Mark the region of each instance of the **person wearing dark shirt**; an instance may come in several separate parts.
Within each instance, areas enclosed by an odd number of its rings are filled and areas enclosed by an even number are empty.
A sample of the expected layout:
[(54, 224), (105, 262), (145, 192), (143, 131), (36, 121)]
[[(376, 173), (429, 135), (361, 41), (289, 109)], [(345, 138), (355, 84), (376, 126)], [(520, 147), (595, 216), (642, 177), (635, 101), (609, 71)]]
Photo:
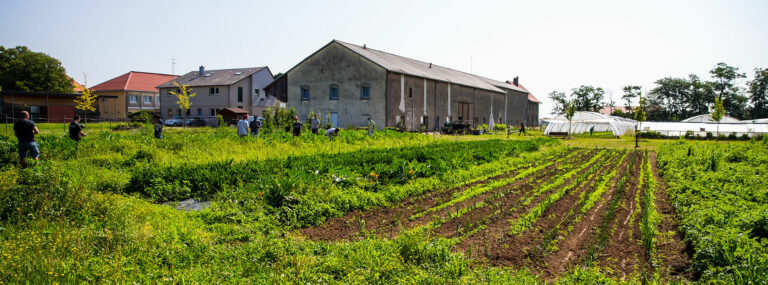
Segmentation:
[(298, 116), (294, 116), (294, 122), (292, 128), (293, 137), (294, 136), (300, 136), (301, 134), (302, 125), (299, 121), (299, 120)]
[(525, 125), (523, 121), (520, 121), (519, 123), (520, 131), (518, 135), (523, 135), (525, 136), (526, 134), (525, 129)]
[(156, 116), (154, 119), (154, 137), (158, 139), (162, 139), (163, 123), (159, 116)]
[(80, 116), (79, 115), (75, 115), (72, 122), (69, 125), (69, 137), (73, 140), (77, 142), (78, 142), (82, 139), (80, 138), (87, 136), (83, 131), (83, 127), (79, 124), (80, 120)]
[(26, 159), (29, 153), (34, 160), (38, 160), (40, 153), (35, 141), (35, 135), (39, 133), (38, 129), (33, 121), (29, 120), (29, 113), (26, 111), (21, 111), (22, 119), (18, 121), (14, 124), (14, 133), (18, 140), (18, 147), (20, 162), (23, 169), (27, 166)]
[(261, 121), (256, 118), (250, 122), (251, 135), (258, 138), (260, 135), (260, 129), (262, 125)]

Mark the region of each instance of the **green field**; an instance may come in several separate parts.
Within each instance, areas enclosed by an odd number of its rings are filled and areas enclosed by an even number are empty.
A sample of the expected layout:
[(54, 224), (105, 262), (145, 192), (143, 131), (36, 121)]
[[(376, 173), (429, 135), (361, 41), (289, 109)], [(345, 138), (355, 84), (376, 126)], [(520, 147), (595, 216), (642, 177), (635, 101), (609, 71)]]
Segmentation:
[[(65, 136), (61, 124), (42, 124), (38, 143), (42, 153), (39, 165), (21, 170), (16, 166), (15, 137), (0, 136), (0, 283), (330, 283), (551, 283), (574, 284), (690, 281), (765, 282), (767, 273), (754, 267), (765, 265), (767, 239), (759, 235), (765, 220), (765, 186), (766, 148), (763, 142), (720, 143), (644, 140), (636, 152), (632, 138), (610, 138), (602, 135), (564, 140), (532, 135), (441, 136), (380, 131), (371, 139), (363, 131), (345, 131), (335, 140), (306, 134), (297, 138), (281, 132), (250, 138), (239, 138), (231, 128), (166, 128), (162, 141), (152, 138), (148, 127), (115, 132), (105, 125), (90, 124), (87, 137), (77, 146)], [(733, 217), (734, 208), (720, 207), (716, 214), (702, 216), (703, 209), (726, 203), (720, 197), (728, 197), (729, 203), (745, 203), (755, 209)], [(710, 178), (719, 181), (726, 194), (701, 186), (693, 197), (683, 185), (707, 185)], [(206, 201), (201, 212), (176, 209), (180, 200)], [(687, 171), (701, 171), (707, 161), (718, 164), (712, 174), (692, 176)], [(619, 248), (633, 248), (635, 255), (620, 255)], [(634, 230), (621, 231), (625, 216)], [(694, 249), (690, 255), (681, 249), (683, 241)], [(616, 259), (634, 266), (616, 267)], [(664, 212), (673, 205), (677, 212)], [(737, 145), (740, 151), (728, 152)]]

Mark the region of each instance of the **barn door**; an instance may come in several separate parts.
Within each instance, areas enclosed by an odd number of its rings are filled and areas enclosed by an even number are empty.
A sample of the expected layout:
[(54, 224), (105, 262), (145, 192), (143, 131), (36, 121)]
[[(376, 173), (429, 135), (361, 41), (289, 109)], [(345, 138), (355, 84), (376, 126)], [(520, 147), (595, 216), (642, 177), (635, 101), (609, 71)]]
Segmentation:
[(459, 102), (458, 105), (458, 120), (461, 121), (465, 121), (469, 120), (469, 115), (470, 117), (469, 110), (469, 103), (461, 102)]

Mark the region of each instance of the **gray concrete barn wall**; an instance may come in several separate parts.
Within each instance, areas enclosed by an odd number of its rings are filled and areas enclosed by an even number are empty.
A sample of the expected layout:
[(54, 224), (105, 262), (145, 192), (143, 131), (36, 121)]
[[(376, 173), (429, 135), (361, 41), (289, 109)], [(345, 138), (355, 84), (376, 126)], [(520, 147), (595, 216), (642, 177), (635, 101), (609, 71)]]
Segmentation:
[[(503, 117), (505, 104), (504, 100), (505, 94), (497, 93), (449, 83), (436, 81), (419, 77), (394, 73), (389, 73), (388, 79), (387, 118), (387, 126), (395, 126), (399, 117), (403, 118), (407, 129), (417, 129), (421, 126), (422, 118), (425, 114), (424, 106), (426, 106), (426, 115), (428, 119), (428, 130), (434, 130), (445, 122), (446, 118), (450, 116), (452, 121), (459, 120), (458, 108), (460, 102), (469, 104), (469, 112), (466, 117), (460, 119), (470, 122), (475, 127), (488, 122), (491, 110), (491, 104), (493, 104), (494, 119), (498, 121), (499, 116)], [(426, 80), (426, 98), (424, 90)], [(449, 88), (450, 90), (450, 103), (449, 100)], [(477, 117), (477, 123), (473, 120)], [(413, 96), (409, 97), (412, 91)]]
[[(435, 116), (435, 81), (423, 78), (395, 73), (389, 73), (388, 79), (387, 114), (387, 126), (396, 126), (398, 118), (404, 118), (406, 129), (413, 130), (418, 130), (422, 124), (422, 117), (427, 116), (427, 130), (433, 130), (435, 126), (434, 118)], [(403, 88), (401, 88), (401, 82), (404, 83)], [(437, 102), (438, 106), (442, 104)]]
[[(371, 116), (377, 123), (378, 129), (384, 127), (386, 97), (385, 90), (386, 70), (335, 42), (320, 50), (290, 71), (287, 77), (287, 106), (295, 108), (301, 120), (306, 119), (311, 111), (321, 112), (324, 116), (325, 112), (338, 113), (338, 123), (341, 128), (351, 125), (360, 127), (367, 125), (367, 116)], [(337, 84), (339, 88), (339, 100), (329, 100), (329, 88), (330, 84)], [(361, 88), (364, 83), (370, 84), (370, 100), (361, 100)], [(310, 88), (310, 100), (301, 100), (300, 89), (305, 85)]]
[(513, 126), (517, 126), (519, 121), (527, 119), (527, 110), (528, 105), (527, 94), (519, 91), (511, 90), (507, 90), (508, 100), (507, 121), (508, 124), (512, 124)]

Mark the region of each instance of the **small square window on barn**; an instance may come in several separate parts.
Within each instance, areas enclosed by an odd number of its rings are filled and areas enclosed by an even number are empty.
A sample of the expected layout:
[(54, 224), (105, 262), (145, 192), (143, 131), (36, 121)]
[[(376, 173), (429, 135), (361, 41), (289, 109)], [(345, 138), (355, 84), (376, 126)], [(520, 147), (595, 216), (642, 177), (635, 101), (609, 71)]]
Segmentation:
[(329, 99), (332, 100), (338, 100), (339, 98), (339, 86), (335, 84), (331, 84), (330, 86), (329, 84)]
[(300, 99), (303, 100), (309, 100), (310, 92), (309, 86), (302, 86), (301, 88), (300, 95)]
[(239, 102), (243, 102), (243, 89), (242, 87), (238, 87), (237, 92), (237, 101)]
[(413, 98), (413, 95), (412, 88), (409, 88), (409, 98)]
[(370, 84), (364, 83), (361, 87), (361, 99), (365, 100), (370, 99)]

